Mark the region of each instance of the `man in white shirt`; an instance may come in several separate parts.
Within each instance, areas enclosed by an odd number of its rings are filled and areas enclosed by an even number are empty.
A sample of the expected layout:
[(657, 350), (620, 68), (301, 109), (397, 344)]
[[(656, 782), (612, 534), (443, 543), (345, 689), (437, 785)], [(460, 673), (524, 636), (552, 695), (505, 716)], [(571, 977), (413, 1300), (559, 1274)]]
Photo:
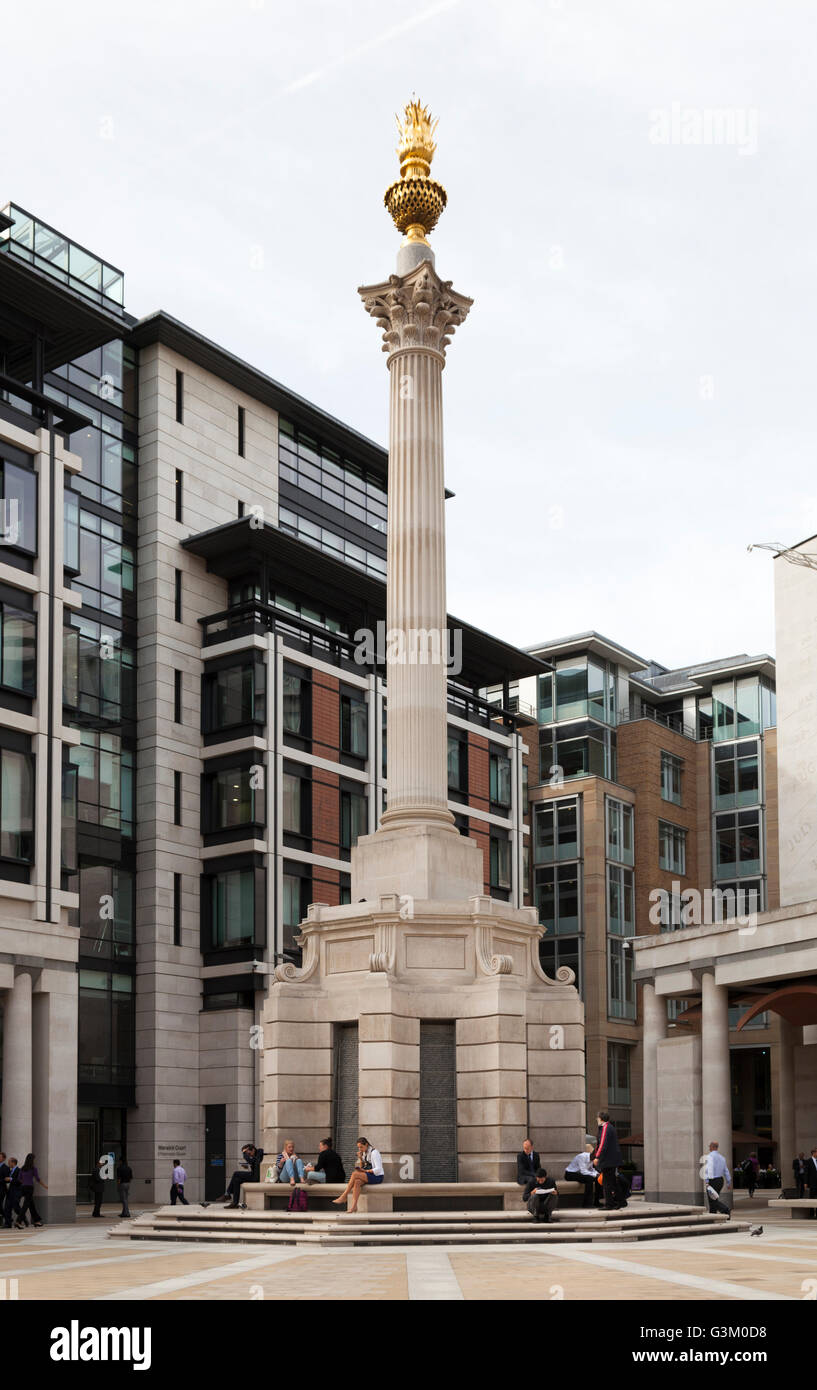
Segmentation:
[(378, 1185), (383, 1183), (385, 1174), (380, 1153), (376, 1148), (370, 1145), (367, 1138), (361, 1137), (357, 1142), (358, 1156), (355, 1167), (343, 1192), (333, 1200), (333, 1204), (340, 1204), (347, 1200), (347, 1212), (357, 1211), (360, 1192), (369, 1185)]
[[(706, 1183), (708, 1204), (710, 1213), (716, 1213), (721, 1205), (717, 1195), (721, 1192), (725, 1179), (727, 1187), (731, 1187), (731, 1176), (725, 1158), (719, 1151), (718, 1142), (712, 1141), (709, 1145), (709, 1153), (706, 1158), (704, 1175)], [(713, 1189), (716, 1195), (713, 1199), (708, 1189)]]
[(171, 1205), (175, 1205), (178, 1199), (184, 1206), (189, 1204), (184, 1194), (184, 1186), (186, 1182), (186, 1172), (179, 1160), (173, 1167), (173, 1176), (170, 1195), (170, 1199)]
[(567, 1166), (564, 1173), (565, 1181), (574, 1182), (580, 1182), (584, 1185), (583, 1206), (588, 1207), (594, 1205), (594, 1194), (598, 1186), (597, 1180), (598, 1174), (593, 1165), (591, 1155), (593, 1151), (593, 1144), (587, 1144), (584, 1149), (575, 1156)]

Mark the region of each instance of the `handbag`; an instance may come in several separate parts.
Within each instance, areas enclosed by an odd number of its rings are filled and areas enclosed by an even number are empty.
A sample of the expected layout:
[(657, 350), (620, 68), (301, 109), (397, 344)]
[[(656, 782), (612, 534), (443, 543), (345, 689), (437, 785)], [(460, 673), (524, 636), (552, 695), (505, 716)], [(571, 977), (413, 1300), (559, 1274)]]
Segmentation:
[(308, 1199), (307, 1192), (301, 1188), (296, 1188), (291, 1193), (289, 1198), (287, 1210), (291, 1213), (303, 1213), (307, 1211), (308, 1207)]

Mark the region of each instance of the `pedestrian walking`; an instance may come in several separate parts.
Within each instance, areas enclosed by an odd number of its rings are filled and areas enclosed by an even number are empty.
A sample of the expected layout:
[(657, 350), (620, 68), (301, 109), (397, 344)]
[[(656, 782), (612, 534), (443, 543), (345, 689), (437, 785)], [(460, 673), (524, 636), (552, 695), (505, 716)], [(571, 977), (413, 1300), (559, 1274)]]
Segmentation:
[(100, 1158), (97, 1162), (95, 1170), (90, 1179), (90, 1190), (94, 1200), (94, 1208), (92, 1212), (92, 1217), (98, 1218), (102, 1217), (101, 1208), (104, 1192), (104, 1178), (102, 1172), (103, 1167), (107, 1165), (107, 1158)]
[(130, 1218), (131, 1214), (129, 1210), (129, 1189), (133, 1174), (124, 1154), (123, 1154), (116, 1170), (116, 1181), (122, 1205), (120, 1217), (126, 1219)]
[(621, 1206), (617, 1185), (616, 1170), (623, 1160), (616, 1130), (610, 1121), (609, 1112), (603, 1111), (597, 1116), (598, 1130), (593, 1164), (602, 1175), (604, 1206), (606, 1210), (615, 1210)]
[(719, 1195), (726, 1181), (727, 1187), (731, 1185), (731, 1176), (725, 1158), (719, 1151), (718, 1141), (712, 1141), (709, 1145), (709, 1152), (706, 1158), (704, 1175), (706, 1184), (706, 1192), (710, 1213), (720, 1212), (731, 1215), (729, 1208), (721, 1201)]
[(24, 1222), (27, 1214), (30, 1213), (34, 1227), (42, 1227), (44, 1223), (39, 1215), (34, 1200), (34, 1186), (37, 1182), (47, 1191), (47, 1185), (39, 1178), (39, 1173), (35, 1165), (35, 1157), (34, 1153), (28, 1153), (20, 1171), (20, 1184), (22, 1191), (22, 1205), (20, 1211), (21, 1220)]
[(177, 1201), (185, 1205), (189, 1204), (184, 1194), (184, 1187), (187, 1177), (186, 1172), (180, 1161), (173, 1166), (172, 1182), (170, 1193), (170, 1201), (171, 1205), (175, 1205)]

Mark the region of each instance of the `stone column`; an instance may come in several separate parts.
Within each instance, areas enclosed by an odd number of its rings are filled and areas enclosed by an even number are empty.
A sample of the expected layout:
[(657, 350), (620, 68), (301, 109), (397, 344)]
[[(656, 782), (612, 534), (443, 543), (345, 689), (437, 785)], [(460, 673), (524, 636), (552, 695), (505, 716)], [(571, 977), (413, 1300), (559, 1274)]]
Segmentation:
[(659, 1128), (658, 1107), (658, 1043), (667, 1036), (667, 1007), (665, 998), (656, 994), (653, 982), (645, 981), (642, 996), (643, 1018), (643, 1108), (644, 1176), (645, 1194), (651, 1199), (658, 1200), (661, 1186), (658, 1162)]
[(438, 278), (429, 258), (405, 275), (391, 277), (388, 284), (361, 290), (366, 308), (383, 328), (390, 375), (389, 520), (387, 567), (388, 805), (382, 824), (422, 820), (454, 824), (447, 806), (446, 642), (445, 505), (441, 377), (449, 335), (463, 322), (473, 301), (455, 293)]
[(15, 978), (13, 989), (6, 993), (4, 1004), (3, 1027), (3, 1084), (2, 1139), (4, 1151), (17, 1157), (21, 1163), (33, 1145), (32, 1120), (33, 1069), (32, 1018), (32, 979), (29, 973), (18, 973)]
[(794, 1048), (800, 1042), (801, 1029), (794, 1026), (781, 1017), (778, 1021), (779, 1041), (777, 1048), (777, 1114), (773, 1116), (773, 1131), (777, 1136), (778, 1146), (777, 1159), (783, 1185), (787, 1185), (790, 1166), (796, 1154), (795, 1087)]
[(441, 376), (450, 337), (465, 318), (473, 301), (454, 292), (436, 273), (430, 248), (423, 248), (420, 263), (385, 282), (359, 290), (366, 309), (382, 329), (390, 376), (389, 527), (387, 565), (387, 628), (386, 639), (388, 774), (387, 806), (380, 832), (361, 839), (352, 855), (352, 899), (373, 900), (385, 893), (449, 901), (467, 898), (482, 891), (482, 868), (475, 844), (458, 835), (447, 802), (447, 637), (442, 400)]
[(43, 969), (33, 999), (32, 1032), (33, 1084), (33, 1149), (37, 1157), (37, 1167), (49, 1190), (36, 1189), (35, 1202), (48, 1222), (76, 1220), (77, 1038), (78, 976), (73, 972)]
[(728, 1020), (728, 989), (717, 984), (712, 971), (702, 974), (702, 1133), (703, 1149), (706, 1153), (710, 1142), (717, 1141), (731, 1172), (733, 1164), (730, 1065)]

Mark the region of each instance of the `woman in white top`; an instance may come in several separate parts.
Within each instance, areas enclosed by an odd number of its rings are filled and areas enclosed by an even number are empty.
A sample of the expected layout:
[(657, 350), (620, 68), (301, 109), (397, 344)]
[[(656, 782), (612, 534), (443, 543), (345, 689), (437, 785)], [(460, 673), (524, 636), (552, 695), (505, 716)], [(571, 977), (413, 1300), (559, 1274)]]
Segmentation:
[(332, 1200), (335, 1205), (347, 1200), (347, 1211), (351, 1213), (357, 1211), (359, 1196), (364, 1187), (378, 1185), (384, 1181), (384, 1170), (380, 1152), (369, 1144), (368, 1138), (362, 1137), (357, 1140), (358, 1158), (346, 1187), (339, 1197)]
[(591, 1144), (586, 1144), (584, 1149), (575, 1156), (565, 1170), (565, 1181), (581, 1182), (584, 1186), (583, 1207), (593, 1206), (598, 1174), (593, 1165), (591, 1155), (595, 1146)]

